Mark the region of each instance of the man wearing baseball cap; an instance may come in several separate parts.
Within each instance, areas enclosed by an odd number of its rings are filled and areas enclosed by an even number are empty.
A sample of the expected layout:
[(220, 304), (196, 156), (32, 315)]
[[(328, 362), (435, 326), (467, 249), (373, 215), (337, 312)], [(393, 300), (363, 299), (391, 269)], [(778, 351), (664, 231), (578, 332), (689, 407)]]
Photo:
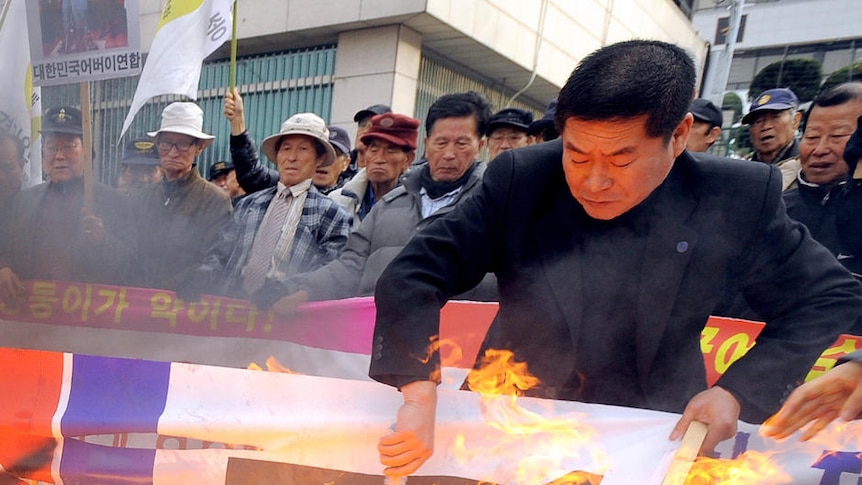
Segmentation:
[(506, 108), (497, 112), (491, 117), (487, 131), (489, 156), (489, 160), (493, 160), (502, 152), (510, 149), (523, 147), (529, 145), (531, 141), (528, 132), (533, 119), (533, 113), (517, 108)]
[(238, 182), (234, 165), (230, 162), (224, 161), (218, 161), (209, 167), (208, 176), (208, 181), (225, 192), (231, 199), (232, 204), (235, 206), (239, 199), (246, 194)]
[(366, 165), (364, 158), (365, 146), (362, 141), (362, 136), (367, 132), (371, 125), (371, 121), (374, 116), (392, 112), (390, 106), (383, 104), (375, 104), (356, 112), (354, 116), (354, 120), (357, 124), (356, 139), (355, 147), (351, 154), (352, 163), (351, 167), (355, 173)]
[(750, 126), (750, 136), (754, 151), (750, 160), (758, 161), (777, 166), (782, 171), (783, 187), (786, 191), (796, 180), (796, 175), (801, 167), (798, 161), (799, 149), (796, 136), (803, 114), (797, 110), (799, 103), (797, 96), (789, 88), (777, 88), (765, 91), (755, 98), (748, 113), (741, 119), (742, 123)]
[(691, 152), (705, 152), (719, 139), (721, 132), (721, 126), (723, 122), (723, 116), (721, 110), (714, 105), (711, 101), (703, 98), (698, 98), (692, 101), (689, 111), (694, 117), (693, 125), (687, 143), (687, 149)]
[(323, 195), (328, 195), (342, 187), (349, 178), (345, 176), (345, 172), (351, 163), (350, 154), (351, 141), (347, 130), (338, 126), (328, 126), (329, 132), (329, 141), (335, 151), (335, 161), (332, 165), (318, 167), (313, 178), (313, 184)]
[(353, 228), (358, 227), (361, 220), (365, 218), (377, 201), (381, 199), (399, 184), (399, 179), (415, 158), (415, 152), (417, 145), (419, 121), (409, 116), (391, 113), (373, 116), (371, 124), (362, 136), (362, 143), (365, 148), (366, 167), (360, 169), (358, 173), (339, 190), (329, 195), (348, 210), (353, 216)]
[[(335, 151), (329, 141), (329, 131), (324, 121), (314, 113), (298, 113), (284, 121), (279, 132), (264, 139), (261, 150), (277, 167), (280, 178), (278, 184), (245, 197), (236, 206), (232, 222), (221, 234), (192, 281), (177, 292), (185, 299), (196, 299), (203, 291), (257, 300), (259, 291), (265, 291), (268, 286), (281, 284), (288, 276), (314, 270), (339, 256), (350, 232), (351, 218), (343, 208), (314, 188), (312, 179), (318, 167), (332, 165), (335, 160)], [(247, 148), (237, 153), (253, 153), (257, 151)], [(255, 165), (258, 161), (244, 161), (245, 166)]]
[(553, 140), (560, 136), (556, 129), (554, 119), (556, 111), (557, 102), (557, 98), (553, 98), (549, 103), (545, 110), (541, 119), (533, 121), (529, 126), (528, 135), (533, 136), (533, 143), (541, 143)]
[(144, 188), (133, 196), (139, 240), (139, 284), (145, 287), (175, 289), (200, 265), (207, 250), (216, 240), (220, 229), (229, 222), (232, 208), (229, 198), (223, 191), (203, 179), (196, 168), (196, 159), (213, 141), (215, 137), (202, 131), (203, 112), (196, 104), (189, 102), (175, 102), (164, 108), (159, 129), (147, 134), (156, 147), (164, 174), (160, 182)]
[(129, 200), (115, 190), (99, 183), (92, 183), (92, 209), (86, 206), (84, 188), (85, 157), (81, 112), (73, 107), (66, 106), (51, 109), (43, 116), (42, 137), (42, 168), (48, 178), (47, 182), (21, 192), (15, 199), (9, 213), (11, 218), (4, 232), (13, 235), (0, 251), (0, 301), (11, 306), (18, 305), (27, 294), (21, 280), (41, 279), (123, 284), (129, 276), (130, 262), (135, 252), (135, 239)]
[(126, 143), (123, 152), (123, 157), (120, 163), (120, 173), (117, 180), (117, 188), (121, 193), (130, 194), (144, 187), (160, 182), (162, 178), (162, 172), (160, 164), (160, 158), (154, 142), (148, 138), (135, 138)]

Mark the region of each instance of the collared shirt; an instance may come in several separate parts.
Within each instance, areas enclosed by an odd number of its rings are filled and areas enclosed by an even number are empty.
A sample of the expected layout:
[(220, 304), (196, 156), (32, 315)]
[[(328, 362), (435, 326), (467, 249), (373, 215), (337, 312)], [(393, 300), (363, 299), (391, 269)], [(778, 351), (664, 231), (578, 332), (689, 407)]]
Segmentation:
[(424, 219), (432, 215), (442, 208), (452, 204), (456, 201), (463, 187), (463, 185), (435, 199), (431, 198), (424, 187), (420, 188), (422, 218)]

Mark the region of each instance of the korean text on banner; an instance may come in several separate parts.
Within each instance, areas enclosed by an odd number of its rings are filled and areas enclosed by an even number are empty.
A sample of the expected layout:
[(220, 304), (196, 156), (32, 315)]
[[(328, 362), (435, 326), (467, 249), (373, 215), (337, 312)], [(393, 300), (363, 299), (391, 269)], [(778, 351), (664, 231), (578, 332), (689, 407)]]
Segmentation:
[(231, 8), (233, 0), (169, 0), (165, 6), (134, 97), (122, 129), (121, 137), (130, 126), (137, 112), (152, 97), (168, 94), (184, 95), (195, 100), (197, 91), (203, 60), (230, 37), (232, 17)]

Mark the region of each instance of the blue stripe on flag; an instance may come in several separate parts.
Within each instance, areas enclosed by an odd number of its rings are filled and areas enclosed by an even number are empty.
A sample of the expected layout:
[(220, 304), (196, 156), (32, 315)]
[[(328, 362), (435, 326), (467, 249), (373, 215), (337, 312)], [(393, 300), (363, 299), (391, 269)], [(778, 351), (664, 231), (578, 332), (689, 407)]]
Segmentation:
[(74, 355), (70, 393), (67, 408), (61, 420), (61, 433), (65, 437), (107, 434), (116, 432), (133, 433), (156, 433), (158, 420), (165, 407), (171, 363), (78, 355)]
[(144, 485), (153, 483), (153, 472), (156, 450), (149, 449), (117, 448), (82, 442), (74, 439), (68, 439), (64, 441), (60, 470), (60, 475), (65, 485), (127, 485), (131, 484)]

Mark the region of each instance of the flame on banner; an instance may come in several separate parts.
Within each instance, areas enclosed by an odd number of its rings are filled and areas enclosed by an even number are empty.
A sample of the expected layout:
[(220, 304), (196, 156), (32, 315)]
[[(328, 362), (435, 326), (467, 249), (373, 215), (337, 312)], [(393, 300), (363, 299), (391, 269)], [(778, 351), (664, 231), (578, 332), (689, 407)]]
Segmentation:
[(775, 462), (772, 454), (749, 450), (732, 459), (717, 459), (705, 457), (698, 457), (690, 471), (685, 485), (714, 485), (723, 484), (746, 485), (776, 485), (793, 483), (793, 478), (781, 469)]
[(565, 469), (565, 459), (586, 457), (601, 468), (606, 469), (607, 456), (591, 444), (596, 435), (593, 429), (583, 424), (580, 415), (549, 419), (519, 406), (518, 398), (527, 390), (539, 384), (539, 379), (530, 374), (525, 363), (515, 362), (512, 351), (491, 349), (486, 351), (480, 368), (471, 372), (468, 378), (468, 385), (470, 389), (481, 394), (482, 413), (487, 425), (501, 432), (506, 438), (495, 443), (490, 450), (487, 446), (471, 448), (462, 434), (456, 437), (453, 454), (462, 464), (482, 455), (492, 454), (500, 456), (510, 454), (514, 445), (523, 445), (523, 451), (514, 476), (505, 483), (524, 484), (548, 483), (548, 476), (560, 477), (550, 483), (559, 484), (599, 484), (601, 476), (583, 472), (571, 472)]
[(281, 364), (274, 356), (271, 356), (266, 359), (265, 363), (266, 369), (254, 362), (251, 362), (247, 367), (248, 370), (261, 371), (265, 370), (268, 372), (275, 372), (291, 374), (295, 374), (295, 372)]

